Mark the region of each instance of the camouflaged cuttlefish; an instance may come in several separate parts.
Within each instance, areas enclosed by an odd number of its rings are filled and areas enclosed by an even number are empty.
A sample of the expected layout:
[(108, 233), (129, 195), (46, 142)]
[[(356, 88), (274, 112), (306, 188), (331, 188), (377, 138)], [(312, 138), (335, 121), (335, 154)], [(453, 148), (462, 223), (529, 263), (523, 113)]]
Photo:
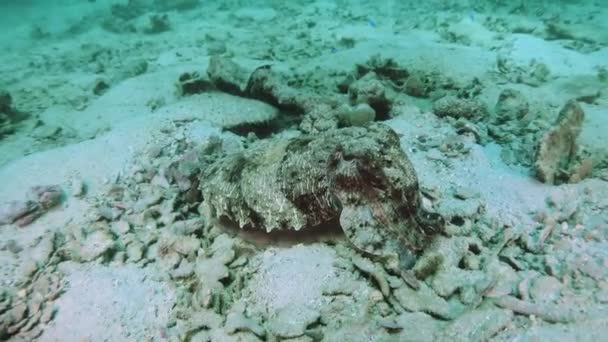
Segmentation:
[(236, 222), (242, 228), (248, 227), (262, 229), (271, 232), (277, 230), (299, 230), (317, 226), (338, 219), (341, 227), (352, 244), (361, 251), (377, 256), (395, 255), (405, 249), (410, 252), (416, 252), (425, 247), (431, 237), (443, 229), (443, 220), (439, 215), (425, 211), (422, 207), (417, 177), (414, 168), (401, 148), (397, 134), (387, 126), (376, 124), (367, 127), (348, 127), (313, 135), (306, 135), (288, 139), (267, 139), (256, 142), (245, 150), (220, 157), (204, 169), (199, 183), (204, 200), (203, 207), (207, 215), (213, 218), (226, 218)]

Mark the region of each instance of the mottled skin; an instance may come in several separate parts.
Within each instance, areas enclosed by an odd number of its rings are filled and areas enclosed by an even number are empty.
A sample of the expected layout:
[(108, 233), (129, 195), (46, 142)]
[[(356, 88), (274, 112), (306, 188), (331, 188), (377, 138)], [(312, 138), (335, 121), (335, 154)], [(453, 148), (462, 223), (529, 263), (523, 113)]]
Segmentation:
[(225, 217), (238, 223), (240, 227), (262, 228), (268, 232), (287, 229), (296, 230), (312, 227), (338, 219), (343, 230), (354, 246), (360, 250), (375, 256), (397, 255), (404, 248), (411, 252), (417, 252), (426, 246), (431, 237), (443, 229), (443, 219), (437, 215), (423, 210), (415, 170), (400, 146), (399, 139), (396, 133), (384, 125), (376, 124), (367, 127), (349, 127), (314, 135), (306, 135), (289, 139), (268, 139), (257, 142), (242, 152), (222, 156), (203, 171), (200, 184), (204, 200), (203, 205), (207, 214), (213, 218)]

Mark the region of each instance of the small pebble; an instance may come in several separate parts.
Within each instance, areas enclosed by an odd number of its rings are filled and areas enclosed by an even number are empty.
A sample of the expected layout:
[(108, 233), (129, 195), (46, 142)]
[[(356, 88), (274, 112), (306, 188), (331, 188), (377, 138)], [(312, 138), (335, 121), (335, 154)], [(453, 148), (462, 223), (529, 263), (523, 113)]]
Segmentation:
[(120, 221), (116, 221), (112, 223), (112, 231), (119, 235), (123, 235), (128, 233), (130, 230), (130, 225), (127, 221), (121, 220)]

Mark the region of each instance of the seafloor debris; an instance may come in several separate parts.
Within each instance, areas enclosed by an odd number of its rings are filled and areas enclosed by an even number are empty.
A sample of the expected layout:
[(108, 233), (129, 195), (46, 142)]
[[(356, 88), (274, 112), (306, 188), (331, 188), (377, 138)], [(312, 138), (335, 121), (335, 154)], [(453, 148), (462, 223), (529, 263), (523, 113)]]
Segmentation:
[(153, 14), (148, 18), (149, 20), (148, 24), (142, 29), (143, 33), (150, 34), (156, 34), (165, 32), (170, 30), (171, 26), (169, 18), (167, 14)]
[(230, 59), (217, 56), (212, 56), (209, 61), (209, 66), (207, 70), (207, 74), (210, 80), (219, 90), (235, 95), (244, 95), (250, 75), (248, 71)]
[(488, 128), (488, 133), (492, 138), (501, 143), (510, 143), (519, 139), (528, 133), (531, 119), (528, 117), (530, 112), (530, 106), (524, 95), (518, 90), (507, 88), (500, 93), (496, 104), (492, 112), (489, 116)]
[(393, 82), (394, 86), (399, 87), (403, 86), (405, 84), (405, 80), (409, 77), (409, 71), (405, 68), (401, 66), (392, 58), (383, 58), (379, 55), (374, 55), (367, 61), (365, 63), (356, 65), (356, 77), (360, 78), (372, 71), (382, 79)]
[[(554, 310), (572, 311), (570, 304), (560, 304), (570, 290), (558, 281), (579, 273), (572, 281), (605, 278), (597, 263), (571, 261), (570, 270), (557, 272), (548, 260), (534, 258), (545, 249), (527, 247), (520, 237), (480, 216), (478, 198), (464, 187), (456, 190), (454, 197), (466, 203), (449, 212), (443, 204), (437, 207), (445, 217), (452, 217), (443, 234), (427, 244), (418, 222), (424, 210), (420, 207), (416, 178), (394, 132), (383, 125), (373, 123), (367, 127), (351, 127), (292, 138), (239, 141), (248, 147), (229, 147), (231, 141), (213, 138), (201, 146), (174, 142), (164, 147), (154, 147), (134, 170), (134, 175), (116, 181), (100, 201), (92, 222), (72, 227), (70, 234), (56, 241), (63, 244), (54, 255), (77, 262), (130, 263), (157, 269), (158, 275), (176, 286), (176, 302), (164, 334), (183, 340), (266, 340), (293, 338), (320, 340), (356, 334), (402, 340), (412, 337), (411, 326), (419, 326), (432, 339), (488, 339), (520, 323), (513, 314), (536, 314), (541, 320), (560, 322), (583, 319), (589, 316), (555, 316)], [(344, 226), (348, 237), (360, 250), (372, 245), (371, 255), (386, 251), (373, 239), (394, 240), (397, 236), (407, 248), (425, 248), (412, 270), (396, 270), (391, 264), (369, 258), (339, 240), (330, 245), (323, 243), (283, 249), (268, 248), (260, 253), (244, 239), (229, 236), (213, 219), (223, 216), (256, 228), (286, 229), (307, 228), (321, 222)], [(539, 232), (544, 248), (558, 248), (555, 239), (568, 239), (569, 235)], [(291, 288), (282, 279), (294, 276), (287, 271), (307, 277)], [(577, 215), (563, 208), (564, 221)], [(307, 297), (319, 299), (311, 305), (302, 304)], [(315, 257), (317, 248), (325, 250), (323, 259)], [(44, 323), (33, 327), (44, 330)], [(575, 300), (588, 300), (583, 295)]]
[(580, 133), (584, 117), (584, 112), (580, 105), (575, 101), (571, 99), (562, 109), (553, 127), (548, 130), (544, 135), (539, 144), (534, 164), (537, 177), (543, 182), (551, 184), (561, 183), (569, 179), (574, 170), (577, 154), (577, 144), (576, 139)]
[(522, 119), (529, 113), (529, 105), (525, 97), (520, 91), (513, 89), (505, 89), (500, 94), (494, 109), (493, 117), (492, 120), (498, 124)]
[(263, 229), (269, 232), (276, 230), (299, 230), (338, 220), (348, 239), (359, 249), (370, 254), (383, 256), (396, 255), (403, 245), (413, 252), (423, 249), (434, 235), (443, 230), (442, 218), (422, 208), (416, 173), (400, 146), (399, 139), (394, 131), (383, 125), (372, 125), (367, 128), (353, 127), (330, 131), (314, 136), (303, 136), (290, 139), (261, 141), (252, 145), (245, 151), (226, 155), (213, 163), (202, 173), (201, 191), (204, 199), (203, 208), (209, 218), (228, 218), (243, 227)]
[(535, 87), (540, 86), (551, 79), (551, 73), (547, 66), (543, 62), (532, 59), (527, 66), (517, 64), (507, 56), (499, 54), (497, 57), (497, 69), (498, 73), (513, 83), (520, 83)]
[(33, 340), (41, 334), (45, 324), (52, 320), (57, 311), (54, 302), (63, 290), (64, 284), (61, 273), (57, 269), (56, 265), (60, 260), (56, 254), (58, 242), (61, 238), (60, 234), (47, 232), (46, 234), (31, 245), (25, 247), (24, 259), (19, 269), (21, 278), (9, 284), (5, 282), (0, 290), (0, 340), (4, 340), (12, 337), (21, 340)]
[(0, 139), (4, 136), (15, 132), (17, 123), (25, 118), (26, 116), (25, 114), (15, 109), (12, 104), (12, 99), (11, 95), (7, 92), (0, 89)]
[(386, 119), (391, 109), (392, 103), (394, 101), (391, 88), (386, 86), (379, 76), (375, 73), (370, 71), (349, 85), (348, 92), (352, 103), (357, 104), (365, 103), (373, 108), (380, 119)]
[(28, 225), (48, 211), (60, 203), (63, 195), (63, 191), (59, 185), (52, 185), (50, 186), (36, 186), (30, 189), (27, 195), (27, 200), (23, 201), (14, 201), (7, 203), (0, 207), (0, 224), (9, 224), (14, 223), (19, 226), (24, 226)]

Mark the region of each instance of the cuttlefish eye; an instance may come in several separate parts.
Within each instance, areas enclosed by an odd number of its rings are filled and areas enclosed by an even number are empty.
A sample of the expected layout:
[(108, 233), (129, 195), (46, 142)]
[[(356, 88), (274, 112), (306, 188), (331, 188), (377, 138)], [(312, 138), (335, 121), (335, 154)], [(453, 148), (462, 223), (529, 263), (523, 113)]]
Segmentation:
[(337, 181), (342, 182), (360, 182), (361, 174), (359, 170), (358, 162), (355, 160), (347, 160), (343, 159), (339, 161), (338, 160), (335, 171)]

